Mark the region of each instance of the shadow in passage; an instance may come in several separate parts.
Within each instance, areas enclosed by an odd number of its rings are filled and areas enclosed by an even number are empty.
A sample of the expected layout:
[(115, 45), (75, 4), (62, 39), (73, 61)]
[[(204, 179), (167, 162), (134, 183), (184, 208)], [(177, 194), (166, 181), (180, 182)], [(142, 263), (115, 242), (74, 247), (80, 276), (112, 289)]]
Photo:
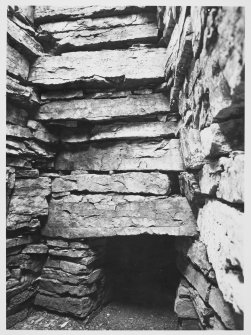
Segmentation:
[(165, 236), (159, 236), (142, 235), (138, 236), (112, 237), (107, 239), (106, 246), (106, 252), (104, 262), (105, 268), (106, 286), (110, 293), (107, 300), (107, 304), (99, 314), (94, 317), (87, 327), (90, 329), (143, 329), (177, 329), (177, 317), (174, 311), (174, 302), (177, 288), (180, 276), (176, 267), (176, 254), (174, 246), (175, 237)]

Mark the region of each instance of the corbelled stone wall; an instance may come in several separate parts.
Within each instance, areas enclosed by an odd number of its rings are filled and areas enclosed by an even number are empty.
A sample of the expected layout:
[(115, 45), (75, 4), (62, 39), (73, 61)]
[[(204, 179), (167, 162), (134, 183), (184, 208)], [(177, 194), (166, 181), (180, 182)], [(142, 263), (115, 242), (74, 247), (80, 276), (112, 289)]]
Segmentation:
[[(7, 327), (11, 326), (27, 316), (30, 306), (35, 305), (55, 311), (86, 318), (111, 298), (111, 271), (107, 276), (107, 253), (125, 250), (116, 241), (116, 236), (143, 235), (172, 235), (178, 257), (166, 247), (166, 264), (176, 264), (182, 278), (177, 291), (175, 307), (181, 329), (241, 329), (243, 309), (243, 264), (242, 253), (244, 142), (244, 8), (230, 7), (109, 7), (94, 6), (77, 8), (25, 7), (8, 7), (7, 112)], [(115, 239), (113, 246), (107, 242), (109, 238)]]

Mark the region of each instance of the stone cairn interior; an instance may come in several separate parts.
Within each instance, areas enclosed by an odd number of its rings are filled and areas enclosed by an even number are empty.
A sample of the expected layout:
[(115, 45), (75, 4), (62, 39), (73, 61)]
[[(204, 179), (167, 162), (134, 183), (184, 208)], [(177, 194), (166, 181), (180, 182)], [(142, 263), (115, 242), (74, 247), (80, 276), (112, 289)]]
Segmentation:
[(243, 329), (243, 220), (244, 204), (243, 185), (244, 163), (244, 9), (240, 7), (170, 7), (132, 6), (110, 7), (95, 6), (68, 8), (41, 6), (8, 6), (7, 53), (7, 204), (7, 329), (28, 317), (31, 310), (38, 308), (87, 320), (113, 299), (127, 300), (136, 303), (155, 303), (170, 304), (177, 316), (177, 329), (225, 330)]

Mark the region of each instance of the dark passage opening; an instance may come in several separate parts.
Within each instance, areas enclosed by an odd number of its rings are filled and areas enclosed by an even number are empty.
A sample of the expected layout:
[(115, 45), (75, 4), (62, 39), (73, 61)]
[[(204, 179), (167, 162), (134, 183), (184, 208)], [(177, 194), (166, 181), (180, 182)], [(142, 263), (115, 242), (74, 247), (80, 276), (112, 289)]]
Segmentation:
[(142, 305), (152, 306), (169, 306), (173, 311), (173, 306), (177, 287), (179, 282), (179, 274), (175, 264), (176, 256), (174, 245), (174, 237), (164, 236), (156, 236), (142, 235), (140, 236), (118, 237), (107, 238), (107, 242), (105, 266), (106, 277), (111, 292), (110, 297), (111, 300)]
[(160, 330), (177, 329), (177, 316), (174, 311), (174, 303), (180, 276), (176, 267), (176, 253), (174, 245), (175, 237), (165, 236), (159, 236), (142, 235), (138, 236), (112, 237), (106, 239), (106, 250), (103, 261), (105, 275), (106, 289), (109, 292), (106, 304), (90, 322), (87, 329), (140, 330)]

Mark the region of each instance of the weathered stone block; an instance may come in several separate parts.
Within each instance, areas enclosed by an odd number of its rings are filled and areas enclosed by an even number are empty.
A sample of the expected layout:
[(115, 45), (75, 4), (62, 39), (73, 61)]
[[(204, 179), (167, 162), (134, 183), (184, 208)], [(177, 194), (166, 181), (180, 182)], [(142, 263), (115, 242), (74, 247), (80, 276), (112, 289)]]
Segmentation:
[(201, 167), (202, 167), (205, 162), (205, 155), (203, 151), (201, 140), (200, 133), (198, 129), (190, 128), (188, 129), (184, 127), (183, 126), (180, 130), (180, 138), (181, 150), (184, 161), (184, 163), (187, 169), (197, 169)]
[(90, 313), (93, 308), (93, 304), (91, 299), (89, 297), (85, 297), (79, 298), (54, 296), (46, 295), (38, 293), (35, 298), (34, 304), (40, 306), (53, 311), (70, 314), (81, 318), (85, 317)]
[(210, 291), (208, 304), (215, 310), (215, 311), (221, 319), (225, 326), (229, 329), (236, 329), (236, 326), (234, 312), (229, 303), (225, 302), (223, 296), (221, 292), (218, 288), (214, 287), (212, 287)]
[(155, 44), (157, 43), (158, 32), (155, 22), (150, 24), (115, 27), (102, 29), (88, 30), (82, 28), (82, 30), (68, 32), (67, 34), (56, 34), (56, 37), (61, 37), (56, 46), (55, 51), (57, 53), (67, 52), (72, 51), (85, 50), (87, 51), (94, 50), (122, 48), (128, 47), (136, 43)]
[(106, 125), (101, 125), (95, 126), (90, 130), (84, 133), (82, 128), (78, 130), (72, 129), (65, 129), (60, 133), (60, 138), (63, 143), (85, 143), (91, 141), (126, 139), (159, 138), (166, 138), (175, 137), (178, 130), (177, 122), (173, 122), (145, 122), (123, 123), (114, 123)]
[(27, 179), (35, 178), (33, 179), (35, 179), (39, 177), (39, 171), (38, 169), (34, 169), (26, 170), (16, 169), (16, 178)]
[(12, 101), (22, 107), (25, 107), (30, 109), (39, 106), (39, 98), (35, 91), (34, 91), (32, 87), (28, 86), (24, 86), (20, 84), (18, 80), (15, 79), (8, 76), (7, 77), (7, 97)]
[(153, 234), (158, 234), (181, 235), (192, 236), (196, 234), (195, 220), (186, 199), (178, 196), (170, 197), (155, 197), (151, 196), (147, 197), (130, 195), (91, 195), (81, 196), (69, 195), (60, 200), (51, 200), (48, 221), (42, 230), (43, 235), (50, 237), (78, 238), (123, 235), (136, 235), (144, 233)]
[(195, 267), (199, 269), (204, 275), (210, 279), (215, 281), (215, 274), (211, 263), (209, 262), (207, 254), (206, 247), (201, 241), (196, 241), (198, 240), (192, 241), (191, 239), (187, 239), (179, 238), (176, 242), (175, 246), (178, 251), (178, 252), (182, 254), (182, 256), (188, 257)]
[(218, 161), (209, 163), (204, 165), (200, 173), (200, 182), (201, 192), (212, 196), (216, 196), (227, 201), (235, 203), (244, 203), (244, 152), (233, 152), (230, 156), (230, 158), (225, 157), (221, 157)]
[(234, 308), (238, 312), (243, 309), (243, 256), (242, 252), (243, 246), (243, 213), (234, 208), (231, 207), (216, 200), (208, 200), (203, 208), (200, 210), (197, 223), (200, 230), (200, 237), (202, 241), (207, 247), (208, 257), (214, 268), (219, 288), (222, 292), (225, 300), (233, 304)]
[(244, 133), (243, 131), (244, 127), (244, 123), (243, 119), (237, 119), (235, 120), (230, 120), (225, 122), (219, 123), (213, 123), (210, 127), (203, 129), (200, 133), (202, 147), (202, 151), (206, 158), (210, 157), (213, 158), (230, 153), (232, 151), (239, 150), (244, 151)]
[(41, 46), (29, 33), (22, 29), (11, 20), (9, 18), (7, 21), (8, 28), (7, 26), (7, 33), (12, 45), (15, 44), (17, 48), (21, 49), (23, 54), (24, 53), (29, 57), (34, 60), (34, 59), (43, 54), (43, 50)]
[(80, 18), (98, 18), (131, 14), (146, 12), (154, 12), (155, 7), (149, 6), (118, 6), (114, 7), (96, 6), (74, 7), (70, 7), (66, 8), (49, 6), (35, 6), (35, 13), (34, 18), (36, 23), (39, 24), (47, 22), (51, 22), (62, 21), (69, 19), (71, 20), (75, 19), (76, 20)]
[(179, 256), (177, 259), (177, 266), (182, 275), (186, 278), (189, 283), (195, 288), (205, 302), (210, 288), (210, 284), (203, 275), (202, 273), (194, 268), (190, 262)]
[(12, 124), (20, 125), (25, 127), (27, 124), (28, 117), (28, 113), (27, 111), (12, 104), (7, 101), (7, 102), (6, 121)]
[(83, 297), (91, 294), (95, 292), (97, 289), (96, 285), (90, 285), (84, 284), (75, 286), (73, 285), (63, 284), (59, 281), (55, 280), (51, 280), (43, 278), (39, 280), (39, 288), (46, 291), (53, 292), (59, 295), (69, 294), (70, 295), (79, 297)]
[(132, 95), (119, 99), (86, 99), (66, 101), (56, 101), (42, 105), (34, 117), (38, 120), (48, 121), (53, 120), (77, 120), (100, 121), (115, 121), (127, 118), (144, 117), (155, 115), (159, 113), (168, 113), (170, 110), (169, 105), (169, 101), (162, 93), (143, 95), (140, 96)]
[(149, 142), (137, 142), (127, 143), (129, 142), (114, 143), (111, 147), (108, 143), (96, 145), (92, 144), (73, 151), (68, 149), (60, 153), (56, 159), (55, 164), (56, 170), (89, 170), (93, 171), (130, 170), (142, 171), (143, 170), (178, 171), (183, 171), (183, 162), (180, 154), (179, 141), (178, 139), (172, 139), (170, 140), (163, 140), (159, 142), (155, 141)]
[(24, 254), (47, 254), (48, 250), (48, 247), (46, 245), (42, 244), (31, 244), (27, 246), (22, 250), (23, 255)]
[(206, 20), (206, 10), (204, 7), (198, 6), (191, 6), (191, 21), (193, 34), (192, 35), (192, 40), (193, 56), (197, 58), (202, 48), (203, 40), (203, 36)]
[(105, 193), (109, 192), (122, 193), (136, 193), (161, 194), (169, 194), (171, 190), (171, 186), (169, 177), (166, 174), (156, 173), (127, 172), (129, 173), (123, 173), (108, 175), (84, 174), (67, 176), (59, 178), (55, 178), (52, 183), (52, 192), (61, 192), (77, 190), (78, 191), (86, 191), (98, 193)]
[(29, 81), (33, 84), (46, 88), (53, 87), (71, 86), (73, 83), (75, 88), (80, 85), (86, 87), (104, 88), (113, 87), (129, 88), (141, 85), (142, 86), (149, 84), (158, 84), (164, 82), (164, 72), (165, 54), (166, 50), (163, 48), (133, 48), (125, 50), (107, 50), (88, 52), (78, 52), (66, 53), (61, 56), (57, 56), (51, 57), (47, 56), (41, 57), (34, 63), (30, 70)]
[(29, 72), (29, 63), (18, 51), (11, 47), (12, 46), (7, 45), (7, 71), (10, 75), (11, 74), (20, 79), (26, 80), (28, 78)]
[(181, 298), (177, 296), (175, 301), (174, 308), (175, 313), (177, 314), (179, 318), (190, 319), (198, 319), (198, 316), (196, 312), (193, 304), (190, 298)]

